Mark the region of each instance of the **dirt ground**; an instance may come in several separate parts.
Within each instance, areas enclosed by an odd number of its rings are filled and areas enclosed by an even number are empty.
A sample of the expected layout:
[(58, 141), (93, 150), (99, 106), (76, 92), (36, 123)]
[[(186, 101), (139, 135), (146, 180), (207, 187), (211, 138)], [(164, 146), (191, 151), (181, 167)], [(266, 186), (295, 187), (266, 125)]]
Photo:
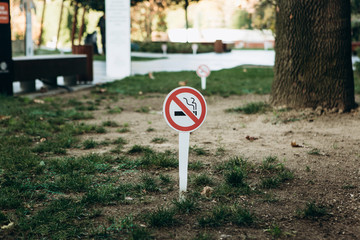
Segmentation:
[[(217, 96), (206, 97), (208, 112), (204, 125), (190, 135), (190, 146), (202, 147), (209, 152), (206, 156), (190, 155), (189, 161), (201, 160), (207, 166), (205, 171), (212, 175), (211, 168), (233, 156), (241, 156), (254, 163), (259, 163), (267, 156), (277, 156), (294, 174), (295, 178), (279, 188), (270, 191), (279, 199), (273, 203), (261, 202), (246, 196), (239, 197), (238, 201), (247, 201), (250, 208), (265, 224), (259, 227), (241, 227), (228, 225), (224, 227), (205, 230), (217, 239), (271, 239), (271, 235), (263, 231), (272, 223), (277, 223), (285, 233), (282, 238), (299, 239), (360, 239), (360, 112), (359, 108), (349, 113), (332, 113), (328, 111), (307, 109), (296, 111), (279, 111), (275, 110), (261, 114), (247, 115), (239, 113), (225, 113), (226, 109), (238, 107), (250, 102), (268, 101), (269, 96), (245, 95), (225, 98)], [(86, 135), (82, 138), (92, 138), (97, 141), (122, 137), (129, 142), (124, 148), (129, 148), (135, 144), (148, 146), (159, 151), (178, 151), (178, 134), (167, 125), (162, 115), (162, 108), (165, 95), (157, 94), (136, 97), (122, 97), (116, 102), (108, 104), (112, 107), (119, 106), (125, 110), (119, 114), (106, 114), (106, 108), (92, 112), (96, 118), (85, 122), (97, 124), (110, 120), (122, 124), (128, 123), (130, 132), (120, 133), (114, 129), (100, 135)], [(193, 225), (194, 219), (183, 219), (189, 223), (172, 229), (159, 229), (155, 236), (159, 239), (192, 239), (197, 233), (205, 231)], [(296, 214), (296, 210), (304, 207), (310, 200), (327, 207), (329, 215), (324, 218), (312, 220), (300, 218)], [(177, 183), (173, 192), (153, 197), (155, 203), (143, 203), (140, 211), (167, 204), (167, 200), (176, 197)], [(120, 207), (108, 207), (106, 211), (119, 214), (139, 211), (138, 204)], [(66, 94), (61, 97), (82, 99), (81, 95), (90, 94), (87, 91)], [(109, 152), (111, 145), (86, 151), (93, 152)], [(159, 144), (150, 142), (156, 137), (167, 138), (166, 142)], [(68, 152), (69, 155), (84, 154), (84, 150), (75, 149)], [(151, 111), (147, 113), (137, 112), (140, 107), (150, 107)], [(225, 149), (224, 155), (220, 157), (215, 154), (219, 148)], [(177, 182), (177, 169), (172, 172)], [(250, 142), (246, 136), (258, 138)], [(153, 127), (152, 133), (146, 130)], [(291, 146), (295, 142), (299, 147)], [(358, 95), (356, 101), (360, 102)]]

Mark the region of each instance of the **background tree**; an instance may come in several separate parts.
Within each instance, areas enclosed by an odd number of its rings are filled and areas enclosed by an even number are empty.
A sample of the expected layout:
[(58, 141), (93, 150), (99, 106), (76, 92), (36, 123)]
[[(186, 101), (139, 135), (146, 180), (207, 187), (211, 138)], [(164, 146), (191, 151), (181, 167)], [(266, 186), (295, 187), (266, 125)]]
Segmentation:
[(274, 105), (284, 105), (294, 108), (310, 107), (314, 108), (319, 106), (330, 109), (349, 110), (355, 106), (353, 74), (351, 56), (351, 30), (350, 17), (351, 13), (350, 0), (330, 0), (326, 1), (310, 0), (278, 0), (276, 8), (276, 41), (275, 48), (276, 54), (274, 71), (275, 75), (272, 89), (271, 100)]

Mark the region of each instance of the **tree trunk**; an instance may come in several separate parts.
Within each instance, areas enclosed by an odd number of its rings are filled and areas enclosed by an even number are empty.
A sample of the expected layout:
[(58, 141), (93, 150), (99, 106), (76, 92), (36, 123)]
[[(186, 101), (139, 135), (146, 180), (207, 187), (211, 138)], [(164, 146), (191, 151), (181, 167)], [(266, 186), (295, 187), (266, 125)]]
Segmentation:
[(354, 90), (354, 83), (351, 56), (350, 0), (329, 0), (325, 1), (313, 0), (278, 0), (276, 8), (276, 41), (275, 48), (276, 54), (271, 101), (273, 105), (295, 108), (315, 108), (319, 106), (328, 109), (336, 109), (347, 111), (355, 107)]
[(38, 46), (40, 47), (42, 43), (43, 27), (44, 20), (45, 16), (46, 4), (46, 0), (43, 0), (43, 6), (41, 20), (40, 29), (40, 33), (39, 37)]
[(77, 19), (78, 11), (79, 7), (77, 3), (75, 3), (74, 10), (75, 8), (74, 13), (72, 26), (71, 37), (71, 46), (73, 49), (74, 43), (75, 35), (77, 27)]
[(58, 47), (59, 38), (60, 36), (61, 26), (63, 13), (64, 3), (65, 0), (62, 0), (61, 5), (60, 16), (59, 18), (58, 29), (57, 33), (56, 44), (55, 48), (58, 49), (57, 47)]
[(81, 42), (83, 35), (85, 24), (85, 15), (87, 11), (87, 8), (85, 7), (83, 7), (83, 12), (81, 21), (81, 25), (79, 30), (78, 39), (79, 45), (81, 45)]

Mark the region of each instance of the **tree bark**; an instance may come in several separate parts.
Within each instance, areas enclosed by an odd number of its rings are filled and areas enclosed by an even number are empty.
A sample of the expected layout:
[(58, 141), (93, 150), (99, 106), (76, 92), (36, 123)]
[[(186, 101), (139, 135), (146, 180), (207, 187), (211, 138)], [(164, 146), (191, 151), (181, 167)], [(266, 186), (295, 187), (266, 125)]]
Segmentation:
[(274, 106), (285, 106), (293, 108), (315, 108), (319, 106), (324, 108), (348, 111), (356, 106), (354, 96), (354, 83), (351, 56), (351, 47), (350, 0), (278, 0), (276, 8), (276, 41), (275, 48), (276, 54), (274, 72), (274, 80), (272, 88), (271, 101)]

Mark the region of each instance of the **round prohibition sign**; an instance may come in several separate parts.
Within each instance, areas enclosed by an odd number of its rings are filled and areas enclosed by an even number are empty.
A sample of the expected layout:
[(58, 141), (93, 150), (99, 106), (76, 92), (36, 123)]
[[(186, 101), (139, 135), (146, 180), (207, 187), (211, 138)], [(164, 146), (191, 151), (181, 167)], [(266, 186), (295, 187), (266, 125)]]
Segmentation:
[(199, 77), (207, 77), (209, 76), (211, 71), (210, 72), (210, 68), (206, 65), (203, 64), (198, 67), (196, 72)]
[(164, 102), (163, 109), (164, 118), (170, 127), (177, 131), (184, 132), (190, 132), (194, 131), (200, 127), (204, 121), (207, 113), (207, 108), (205, 100), (201, 93), (196, 90), (196, 89), (188, 87), (179, 87), (170, 92), (167, 96)]

